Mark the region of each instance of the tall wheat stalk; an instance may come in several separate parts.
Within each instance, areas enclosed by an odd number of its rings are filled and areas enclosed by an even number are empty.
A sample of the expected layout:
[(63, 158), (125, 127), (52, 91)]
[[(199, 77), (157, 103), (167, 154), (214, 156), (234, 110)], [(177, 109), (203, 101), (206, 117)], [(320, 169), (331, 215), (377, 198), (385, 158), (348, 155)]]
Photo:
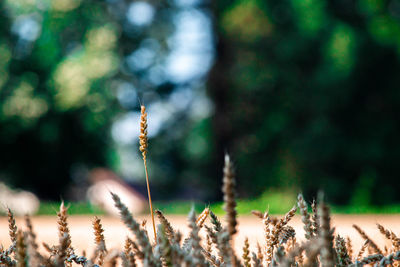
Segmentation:
[(139, 148), (142, 153), (145, 171), (146, 181), (150, 211), (151, 215), (154, 234), (154, 236), (157, 243), (157, 236), (155, 227), (155, 223), (153, 210), (151, 196), (150, 188), (149, 183), (147, 165), (147, 149), (148, 145), (147, 130), (147, 114), (144, 105), (141, 105), (140, 129), (139, 142), (140, 140), (140, 148)]

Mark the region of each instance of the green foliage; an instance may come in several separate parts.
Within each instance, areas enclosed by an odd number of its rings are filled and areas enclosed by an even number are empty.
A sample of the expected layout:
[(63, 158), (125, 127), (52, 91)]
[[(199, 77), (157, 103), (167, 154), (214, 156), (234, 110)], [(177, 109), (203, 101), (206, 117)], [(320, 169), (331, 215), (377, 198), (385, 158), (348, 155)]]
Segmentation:
[[(0, 70), (0, 151), (0, 176), (15, 186), (27, 188), (47, 198), (58, 198), (70, 183), (74, 168), (84, 165), (89, 167), (107, 164), (107, 154), (110, 149), (108, 132), (113, 118), (120, 110), (114, 101), (114, 97), (107, 82), (114, 75), (118, 65), (117, 52), (117, 40), (118, 30), (112, 23), (113, 19), (107, 14), (106, 6), (96, 1), (48, 1), (41, 6), (27, 1), (2, 1), (0, 8), (0, 17), (4, 26), (0, 32)], [(24, 33), (19, 31), (22, 26), (37, 28), (37, 33), (33, 30)]]
[[(300, 188), (308, 198), (322, 188), (330, 200), (338, 205), (353, 204), (377, 205), (400, 202), (399, 196), (393, 188), (397, 187), (400, 168), (397, 164), (400, 128), (395, 122), (399, 111), (400, 95), (398, 90), (400, 65), (399, 35), (400, 23), (394, 11), (398, 12), (399, 8), (394, 1), (329, 1), (313, 0), (255, 1), (220, 1), (217, 10), (219, 35), (217, 67), (211, 74), (209, 93), (216, 100), (215, 131), (214, 143), (218, 144), (217, 153), (222, 154), (227, 147), (237, 161), (240, 192), (243, 197), (261, 194), (264, 187)], [(260, 13), (265, 20), (263, 30), (253, 30), (258, 24), (253, 21), (260, 19)], [(370, 180), (365, 173), (374, 173), (374, 179)], [(226, 84), (227, 89), (221, 89), (221, 84)], [(250, 19), (244, 23), (243, 15)]]
[(201, 213), (205, 207), (205, 205), (199, 202), (183, 201), (156, 201), (152, 204), (156, 209), (161, 211), (166, 214), (187, 214), (193, 207), (197, 215)]
[(394, 204), (392, 205), (374, 206), (362, 205), (358, 205), (336, 206), (332, 206), (332, 212), (338, 214), (398, 214), (400, 211), (400, 205), (398, 204)]
[[(296, 200), (296, 195), (292, 192), (275, 191), (270, 190), (265, 192), (257, 198), (253, 199), (244, 199), (238, 200), (237, 205), (237, 212), (242, 215), (246, 214), (250, 214), (252, 210), (259, 210), (263, 212), (267, 210), (272, 214), (283, 214), (292, 208)], [(224, 214), (223, 206), (223, 202), (219, 202), (211, 205), (211, 209), (217, 214)]]
[[(91, 214), (100, 215), (105, 214), (103, 210), (96, 206), (89, 204), (91, 203), (85, 202), (71, 202), (69, 203), (68, 204), (68, 210), (71, 215), (87, 215)], [(57, 211), (60, 205), (60, 202), (41, 202), (40, 205), (37, 215), (54, 215)]]
[[(188, 119), (187, 109), (173, 116), (156, 137), (152, 137), (150, 150), (154, 181), (162, 190), (160, 199), (187, 192), (197, 199), (218, 200), (221, 196), (218, 190), (222, 156), (227, 150), (233, 155), (238, 167), (239, 194), (242, 198), (258, 196), (261, 200), (264, 188), (301, 189), (307, 198), (323, 188), (330, 200), (339, 205), (380, 205), (399, 202), (400, 197), (396, 190), (398, 183), (400, 144), (398, 118), (400, 111), (400, 75), (400, 37), (399, 6), (394, 0), (386, 1), (371, 0), (361, 1), (287, 0), (278, 1), (244, 0), (229, 1), (221, 0), (212, 5), (205, 3), (193, 9), (211, 11), (213, 19), (205, 17), (215, 24), (216, 55), (214, 67), (208, 76), (207, 92), (214, 105), (214, 114), (197, 119)], [(120, 161), (110, 137), (110, 126), (124, 110), (115, 98), (119, 84), (128, 83), (139, 96), (147, 92), (149, 102), (163, 102), (178, 87), (170, 81), (151, 84), (149, 69), (134, 70), (127, 66), (127, 56), (140, 48), (155, 49), (143, 45), (156, 40), (155, 63), (165, 62), (172, 33), (175, 8), (169, 8), (173, 1), (155, 5), (154, 25), (143, 29), (136, 28), (126, 22), (127, 0), (120, 5), (114, 1), (74, 0), (43, 1), (40, 5), (33, 1), (6, 1), (0, 2), (0, 152), (0, 178), (17, 187), (24, 187), (49, 199), (57, 199), (71, 183), (76, 169), (103, 166), (117, 167)], [(31, 21), (29, 34), (17, 28), (25, 21)], [(203, 87), (202, 82), (196, 81), (182, 87)], [(125, 111), (137, 111), (137, 105), (130, 103)], [(124, 150), (136, 149), (132, 144)], [(250, 207), (255, 203), (243, 201)]]
[[(246, 199), (238, 200), (237, 205), (238, 214), (242, 216), (250, 216), (251, 210), (258, 210), (262, 211), (269, 210), (270, 214), (284, 214), (288, 209), (292, 207), (295, 202), (295, 194), (287, 195), (283, 193), (273, 192), (269, 192), (268, 196), (264, 195), (255, 199)], [(400, 213), (400, 205), (396, 204), (391, 205), (376, 206), (370, 205), (351, 205), (339, 206), (335, 205), (331, 206), (332, 213), (337, 214), (396, 214)], [(194, 207), (197, 214), (201, 213), (205, 207), (204, 203), (185, 201), (179, 201), (158, 201), (153, 203), (154, 207), (166, 214), (175, 215), (185, 215)], [(103, 210), (86, 202), (68, 202), (70, 215), (100, 215), (105, 214)], [(59, 202), (41, 202), (38, 213), (35, 215), (54, 215), (59, 205)], [(223, 202), (210, 203), (210, 209), (215, 213), (219, 215), (224, 214), (223, 206)]]

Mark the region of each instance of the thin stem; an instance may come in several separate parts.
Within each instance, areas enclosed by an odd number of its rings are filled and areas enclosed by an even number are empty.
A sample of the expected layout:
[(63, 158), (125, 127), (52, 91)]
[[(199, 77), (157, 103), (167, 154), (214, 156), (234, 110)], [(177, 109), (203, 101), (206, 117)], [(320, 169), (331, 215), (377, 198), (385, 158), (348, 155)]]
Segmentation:
[(231, 256), (230, 254), (231, 259), (231, 263), (233, 267), (236, 267), (236, 259), (234, 249), (235, 242), (234, 241), (234, 236), (232, 236), (230, 241), (231, 249)]
[(153, 229), (154, 233), (155, 241), (157, 244), (157, 236), (155, 227), (155, 223), (153, 210), (151, 196), (149, 183), (148, 174), (147, 165), (146, 160), (144, 160), (144, 164), (145, 170), (146, 180), (148, 196), (150, 209), (152, 220)]

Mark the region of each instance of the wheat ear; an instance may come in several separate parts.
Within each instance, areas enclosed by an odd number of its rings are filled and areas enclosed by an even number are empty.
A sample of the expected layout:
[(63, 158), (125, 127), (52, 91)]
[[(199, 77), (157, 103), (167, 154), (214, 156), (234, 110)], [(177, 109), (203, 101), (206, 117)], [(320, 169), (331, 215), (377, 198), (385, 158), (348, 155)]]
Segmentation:
[(377, 226), (381, 234), (385, 236), (387, 239), (391, 241), (392, 245), (392, 247), (396, 250), (398, 250), (400, 246), (400, 239), (391, 231), (385, 228), (381, 225), (377, 223)]
[(250, 264), (251, 260), (249, 254), (250, 254), (249, 247), (249, 242), (247, 237), (246, 236), (243, 248), (243, 252), (242, 257), (244, 264), (245, 267), (249, 267), (251, 266)]
[(161, 256), (162, 266), (172, 266), (173, 259), (172, 258), (172, 250), (171, 245), (169, 239), (166, 234), (165, 230), (165, 226), (162, 224), (158, 224), (157, 228), (158, 232), (158, 242), (157, 246), (160, 248), (160, 252)]
[(236, 228), (237, 224), (236, 215), (237, 217), (236, 207), (236, 203), (235, 196), (236, 198), (235, 185), (236, 185), (234, 172), (233, 165), (228, 154), (225, 154), (225, 165), (223, 171), (223, 188), (222, 188), (224, 195), (224, 209), (226, 213), (226, 220), (228, 224), (227, 227), (229, 233), (232, 237), (237, 231)]
[(353, 224), (353, 228), (357, 231), (364, 240), (368, 240), (369, 241), (369, 245), (375, 252), (379, 254), (383, 254), (383, 253), (379, 248), (376, 243), (372, 241), (366, 233), (357, 225)]
[(131, 244), (132, 250), (135, 256), (139, 259), (143, 261), (145, 257), (144, 253), (140, 250), (137, 244), (132, 240), (128, 238), (128, 239)]
[(255, 216), (260, 219), (263, 219), (264, 215), (261, 211), (257, 210), (252, 210), (251, 213)]
[(367, 240), (369, 239), (365, 240), (358, 253), (355, 259), (355, 261), (360, 261), (362, 257), (362, 256), (364, 253), (369, 244), (369, 240)]
[(313, 237), (312, 222), (311, 224), (310, 216), (308, 212), (308, 209), (306, 201), (304, 199), (302, 194), (299, 194), (298, 197), (298, 206), (300, 211), (301, 217), (301, 219), (304, 225), (305, 234), (305, 238), (309, 240)]
[(354, 259), (353, 258), (353, 247), (352, 245), (351, 240), (347, 235), (346, 240), (346, 247), (350, 260)]
[[(59, 212), (57, 214), (57, 219), (58, 229), (60, 244), (60, 249), (59, 253), (61, 253), (64, 257), (63, 253), (65, 253), (65, 258), (69, 257), (70, 255), (74, 253), (73, 249), (71, 245), (71, 237), (69, 228), (67, 220), (68, 214), (67, 216), (68, 207), (65, 206), (63, 201), (62, 201)], [(65, 251), (61, 251), (61, 249), (65, 249)]]
[[(357, 264), (355, 265), (361, 266), (373, 263), (378, 262), (382, 259), (385, 258), (383, 255), (379, 254), (372, 254), (374, 255), (369, 255), (360, 260), (360, 264)], [(384, 264), (382, 265), (378, 265), (381, 266), (387, 266)], [(374, 266), (379, 266), (377, 265), (376, 265)]]
[(204, 256), (211, 264), (212, 265), (216, 267), (217, 267), (221, 266), (221, 264), (219, 260), (210, 252), (205, 249), (202, 249), (202, 252)]
[(18, 231), (13, 213), (12, 212), (9, 208), (7, 208), (7, 212), (9, 229), (9, 235), (12, 243), (10, 247), (10, 251), (15, 251), (17, 240), (17, 231)]
[(261, 263), (263, 260), (264, 256), (262, 252), (262, 249), (259, 243), (257, 241), (257, 259), (259, 259)]
[[(212, 228), (207, 225), (205, 225), (205, 228), (207, 232), (207, 236), (213, 245), (214, 244), (216, 247), (218, 244), (218, 238), (217, 234), (218, 232), (213, 231)], [(209, 252), (211, 252), (211, 245), (210, 248)]]
[(258, 257), (256, 253), (252, 252), (253, 267), (260, 267), (262, 266), (261, 261)]
[(124, 250), (125, 257), (128, 265), (128, 266), (135, 267), (136, 267), (136, 262), (134, 254), (132, 251), (133, 244), (132, 246), (131, 241), (127, 236), (125, 243)]
[(194, 209), (195, 208), (192, 208), (189, 214), (189, 219), (188, 217), (189, 224), (189, 228), (191, 229), (190, 233), (191, 245), (192, 249), (191, 256), (193, 258), (193, 262), (196, 263), (196, 266), (205, 266), (206, 264), (204, 257), (201, 252), (201, 248), (200, 244), (201, 240), (199, 236), (199, 229), (200, 229), (196, 222), (196, 215)]
[(196, 223), (200, 230), (202, 228), (208, 216), (210, 211), (209, 208), (205, 208), (201, 214), (197, 217), (196, 222)]
[(265, 252), (265, 262), (267, 266), (270, 264), (273, 256), (273, 236), (271, 232), (271, 226), (270, 222), (271, 222), (268, 212), (266, 212), (263, 217), (264, 230), (264, 234), (266, 243)]
[(318, 233), (319, 225), (319, 221), (317, 209), (317, 204), (315, 200), (314, 199), (311, 205), (312, 211), (313, 212), (312, 217), (312, 228), (314, 236), (316, 236)]
[[(236, 207), (237, 205), (236, 200), (236, 196), (235, 185), (236, 187), (235, 174), (233, 164), (228, 154), (225, 154), (225, 162), (223, 170), (223, 185), (222, 190), (224, 194), (224, 209), (226, 213), (227, 228), (230, 238), (229, 243), (230, 241), (230, 247), (234, 248), (234, 240), (233, 236), (237, 233), (237, 214)], [(231, 254), (231, 263), (233, 267), (237, 266), (236, 262), (236, 258), (234, 250), (232, 249)]]
[(104, 231), (101, 222), (100, 217), (99, 219), (96, 215), (92, 224), (93, 224), (94, 233), (95, 237), (95, 242), (96, 244), (101, 250), (106, 251), (107, 251), (105, 243), (105, 239), (103, 233)]
[(165, 216), (164, 215), (160, 210), (156, 210), (155, 212), (159, 220), (164, 227), (164, 230), (165, 234), (171, 243), (174, 238), (174, 234), (175, 232), (172, 226)]
[(213, 226), (215, 232), (219, 232), (222, 231), (222, 226), (220, 221), (216, 215), (211, 211), (210, 212), (211, 221), (214, 226), (214, 228)]
[[(271, 232), (272, 238), (272, 246), (274, 246), (278, 244), (278, 239), (281, 232), (284, 226), (286, 226), (288, 223), (294, 216), (297, 210), (297, 206), (295, 204), (292, 209), (287, 212), (284, 217), (279, 220), (276, 224), (274, 224), (273, 223), (274, 227)], [(272, 223), (272, 219), (271, 218), (271, 223)]]
[(95, 238), (96, 250), (98, 250), (98, 260), (97, 262), (99, 266), (102, 266), (104, 261), (104, 258), (107, 252), (106, 246), (105, 243), (105, 239), (103, 233), (104, 231), (101, 224), (101, 221), (96, 215), (93, 222), (93, 226)]
[(346, 247), (346, 243), (344, 239), (340, 236), (338, 235), (336, 238), (335, 243), (338, 266), (346, 266), (352, 263), (349, 256), (348, 251)]
[(147, 130), (147, 115), (146, 110), (144, 105), (141, 105), (140, 129), (139, 141), (140, 143), (140, 148), (139, 148), (142, 153), (145, 171), (146, 181), (150, 211), (151, 215), (154, 234), (154, 236), (157, 243), (157, 236), (156, 232), (154, 215), (153, 210), (151, 196), (150, 188), (149, 183), (147, 165), (147, 149), (148, 145)]

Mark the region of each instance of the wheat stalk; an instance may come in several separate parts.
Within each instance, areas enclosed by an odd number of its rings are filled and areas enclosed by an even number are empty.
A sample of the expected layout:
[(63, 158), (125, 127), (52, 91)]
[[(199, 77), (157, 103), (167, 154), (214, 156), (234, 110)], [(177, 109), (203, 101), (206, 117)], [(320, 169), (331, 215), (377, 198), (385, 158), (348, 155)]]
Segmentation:
[(323, 197), (320, 197), (321, 200), (318, 209), (318, 216), (320, 220), (319, 236), (321, 240), (321, 263), (322, 267), (329, 267), (334, 266), (333, 251), (333, 239), (332, 232), (330, 224), (331, 219), (330, 216), (330, 210), (328, 206), (322, 201)]
[(16, 238), (16, 251), (17, 267), (25, 267), (26, 265), (26, 256), (27, 258), (26, 249), (25, 236), (23, 232), (20, 230), (18, 230)]
[(103, 265), (105, 254), (106, 256), (107, 251), (105, 243), (105, 239), (103, 233), (104, 231), (101, 224), (101, 220), (96, 216), (94, 219), (93, 224), (92, 222), (94, 231), (96, 248), (97, 249), (99, 254), (98, 257), (98, 264), (99, 266)]
[(369, 244), (369, 240), (367, 240), (369, 239), (365, 240), (358, 253), (356, 257), (356, 261), (360, 261), (362, 256), (364, 253)]
[(164, 215), (160, 210), (156, 210), (155, 212), (159, 220), (164, 227), (165, 234), (170, 242), (173, 240), (175, 231), (170, 223)]
[(264, 215), (261, 211), (257, 210), (252, 210), (251, 213), (255, 216), (260, 219), (263, 219)]
[(140, 129), (140, 133), (139, 138), (140, 148), (139, 148), (142, 153), (145, 171), (146, 181), (150, 211), (151, 215), (154, 234), (154, 237), (157, 243), (157, 235), (155, 226), (155, 222), (152, 204), (149, 182), (147, 164), (147, 150), (148, 146), (147, 127), (147, 115), (146, 110), (144, 105), (141, 105)]
[(32, 223), (30, 218), (27, 214), (25, 217), (25, 221), (27, 229), (27, 234), (26, 239), (28, 255), (28, 265), (31, 266), (39, 266), (39, 263), (44, 260), (40, 253), (38, 251), (38, 245), (36, 242), (36, 235), (33, 229)]
[(347, 235), (346, 240), (346, 247), (350, 260), (352, 260), (353, 256), (353, 247), (351, 241), (351, 240)]
[(257, 255), (256, 253), (252, 252), (253, 267), (258, 267), (262, 266), (261, 261)]
[(250, 267), (251, 266), (250, 263), (251, 260), (249, 254), (250, 254), (249, 247), (249, 242), (247, 237), (246, 237), (244, 242), (242, 258), (244, 262), (244, 266), (246, 267)]

